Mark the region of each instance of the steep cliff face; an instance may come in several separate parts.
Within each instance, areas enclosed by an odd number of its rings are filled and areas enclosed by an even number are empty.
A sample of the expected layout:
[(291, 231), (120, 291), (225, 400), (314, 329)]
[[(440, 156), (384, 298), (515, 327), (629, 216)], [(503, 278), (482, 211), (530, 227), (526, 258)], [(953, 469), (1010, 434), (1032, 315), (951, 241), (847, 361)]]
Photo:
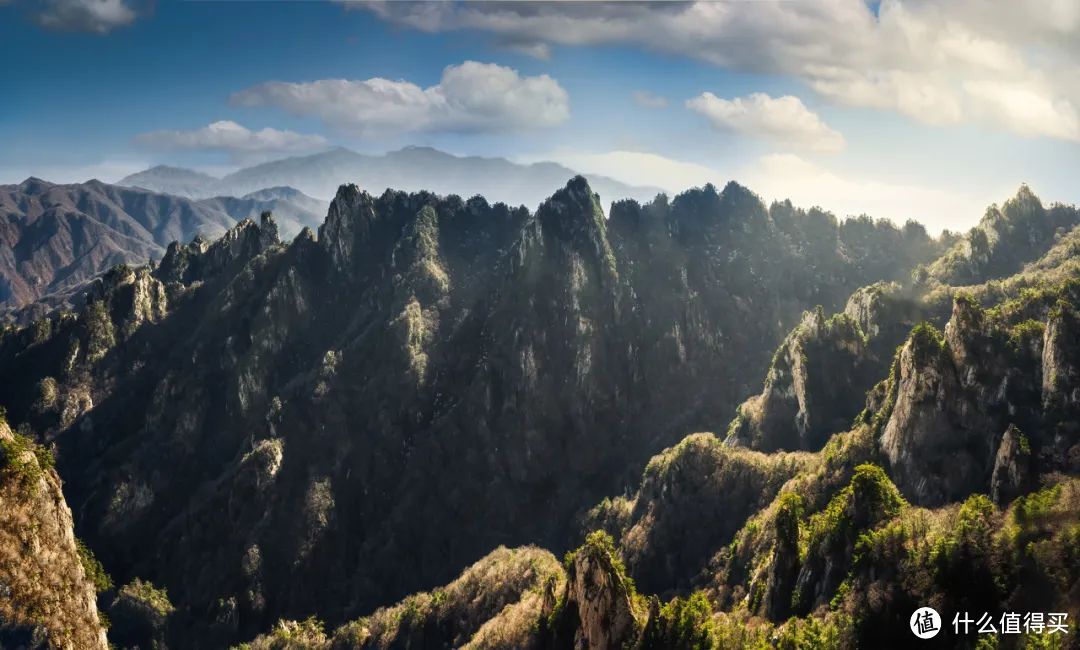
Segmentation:
[(34, 443), (27, 437), (12, 431), (0, 416), (0, 586), (0, 646), (14, 648), (107, 649), (105, 631), (97, 609), (95, 587), (87, 573), (74, 535), (72, 517), (62, 493), (59, 479), (53, 468), (50, 452)]
[(779, 348), (769, 369), (763, 393), (743, 403), (729, 429), (730, 442), (766, 451), (781, 449), (816, 449), (822, 446), (828, 434), (844, 428), (852, 415), (843, 407), (853, 386), (866, 386), (869, 362), (868, 340), (854, 320), (843, 314), (827, 320), (820, 310), (805, 313), (802, 321)]
[(1047, 416), (1053, 420), (1060, 436), (1074, 436), (1078, 433), (1075, 417), (1080, 409), (1080, 351), (1080, 320), (1077, 316), (1076, 306), (1063, 301), (1051, 308), (1046, 324), (1042, 345), (1041, 371), (1042, 377), (1042, 404)]
[[(922, 284), (892, 293), (874, 287), (858, 291), (831, 325), (823, 314), (808, 313), (777, 351), (762, 395), (745, 404), (726, 441), (764, 447), (771, 434), (775, 449), (806, 447), (800, 437), (818, 405), (839, 418), (818, 428), (820, 452), (767, 454), (723, 447), (709, 434), (695, 434), (652, 460), (636, 493), (604, 501), (593, 510), (585, 528), (610, 530), (630, 575), (648, 592), (676, 598), (662, 607), (653, 600), (637, 647), (654, 638), (666, 611), (683, 621), (677, 635), (663, 638), (674, 647), (907, 647), (907, 617), (927, 603), (941, 611), (1019, 611), (1044, 608), (1080, 613), (1080, 568), (1072, 546), (1080, 531), (1075, 475), (1080, 474), (1076, 403), (1078, 268), (1067, 236), (1054, 245), (1036, 238), (1017, 249), (1005, 237), (988, 268), (1005, 275), (1027, 264), (1020, 273), (980, 285), (961, 287)], [(867, 375), (836, 390), (834, 376), (812, 372), (815, 363), (848, 371), (867, 367)], [(1022, 193), (1015, 202), (1028, 202), (1031, 212), (1006, 206), (1006, 219), (1028, 218), (1038, 201)], [(1019, 233), (1022, 224), (998, 224), (1002, 233)], [(1045, 635), (1032, 634), (1026, 644), (1053, 642)], [(675, 645), (693, 637), (695, 645)]]
[(993, 501), (1000, 505), (1009, 504), (1014, 498), (1030, 491), (1033, 484), (1033, 476), (1030, 441), (1015, 425), (1010, 425), (1003, 435), (997, 451), (992, 472), (989, 493)]
[[(991, 441), (985, 431), (989, 422), (982, 414), (973, 410), (961, 394), (961, 384), (941, 334), (930, 326), (922, 326), (900, 351), (897, 359), (892, 412), (882, 432), (881, 446), (899, 483), (912, 498), (921, 503), (941, 503), (953, 500), (977, 488), (992, 461)], [(975, 446), (973, 454), (963, 453), (969, 445)]]
[[(572, 643), (567, 646), (578, 648), (607, 648), (632, 647), (638, 638), (646, 616), (644, 605), (626, 574), (612, 540), (601, 532), (590, 536), (584, 545), (571, 555), (566, 587), (562, 599), (562, 610), (551, 615), (556, 632), (569, 629), (573, 631)], [(556, 638), (557, 646), (563, 640)]]
[(878, 283), (858, 290), (848, 299), (843, 312), (826, 319), (822, 309), (806, 313), (775, 353), (766, 378), (763, 392), (740, 405), (736, 417), (728, 427), (727, 443), (764, 450), (820, 450), (831, 434), (847, 429), (862, 406), (850, 396), (864, 394), (885, 371), (893, 350), (925, 310), (911, 294), (896, 283)]
[[(1043, 472), (1058, 469), (1074, 472), (1077, 438), (1074, 425), (1065, 424), (1061, 414), (1073, 407), (1067, 396), (1077, 381), (1064, 357), (1075, 358), (1075, 350), (1062, 350), (1052, 330), (1071, 318), (1072, 308), (1067, 301), (1050, 308), (1047, 296), (1030, 293), (1013, 302), (986, 312), (965, 295), (958, 296), (943, 336), (930, 325), (919, 326), (899, 352), (886, 391), (886, 402), (875, 417), (881, 424), (881, 446), (892, 467), (894, 478), (908, 497), (922, 504), (940, 504), (961, 499), (974, 492), (991, 492), (991, 485), (1020, 470), (1015, 466), (1020, 445), (1019, 432), (1003, 435), (1015, 428), (1024, 433)], [(1064, 284), (1051, 293), (1061, 296), (1072, 296), (1072, 284)], [(1046, 370), (1057, 373), (1048, 384)], [(1058, 352), (1047, 352), (1047, 345), (1058, 346)]]

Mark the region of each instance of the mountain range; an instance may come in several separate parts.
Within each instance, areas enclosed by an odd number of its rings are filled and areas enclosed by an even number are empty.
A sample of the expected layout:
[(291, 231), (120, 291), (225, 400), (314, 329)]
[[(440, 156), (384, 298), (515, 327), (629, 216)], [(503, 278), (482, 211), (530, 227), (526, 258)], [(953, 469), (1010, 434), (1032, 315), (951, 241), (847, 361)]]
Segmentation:
[[(318, 229), (330, 203), (317, 197), (330, 198), (342, 182), (358, 182), (362, 187), (380, 192), (387, 187), (433, 190), (440, 194), (482, 195), (514, 205), (537, 205), (549, 189), (574, 173), (555, 163), (520, 165), (501, 158), (457, 157), (431, 148), (411, 147), (379, 156), (368, 156), (340, 148), (305, 157), (287, 158), (243, 169), (221, 178), (186, 169), (160, 165), (124, 178), (116, 186), (95, 181), (60, 186), (32, 178), (17, 185), (0, 186), (0, 240), (8, 245), (0, 252), (0, 312), (6, 320), (24, 323), (59, 308), (72, 308), (79, 299), (78, 291), (91, 279), (119, 263), (139, 264), (150, 258), (159, 259), (172, 241), (186, 243), (197, 236), (216, 238), (241, 219), (257, 219), (263, 212), (272, 211), (283, 236), (289, 240), (306, 227)], [(591, 181), (607, 198), (650, 198), (661, 191), (655, 188), (631, 187), (598, 175)]]
[(20, 317), (24, 321), (63, 303), (84, 284), (118, 263), (141, 264), (152, 258), (159, 260), (172, 241), (188, 242), (198, 236), (216, 239), (244, 218), (257, 218), (264, 211), (275, 211), (285, 236), (295, 236), (304, 227), (318, 228), (328, 205), (290, 188), (268, 188), (239, 198), (223, 197), (195, 200), (133, 188), (110, 185), (94, 180), (79, 184), (59, 185), (32, 178), (17, 185), (0, 186), (0, 283), (0, 310), (27, 309)]
[[(123, 178), (117, 183), (190, 198), (206, 198), (214, 196), (242, 196), (268, 187), (285, 186), (295, 188), (312, 197), (329, 201), (342, 183), (353, 183), (370, 192), (379, 193), (388, 188), (409, 191), (428, 190), (440, 195), (456, 194), (466, 197), (482, 194), (488, 201), (534, 207), (547, 197), (551, 189), (575, 174), (572, 170), (552, 162), (518, 164), (502, 158), (452, 155), (429, 147), (409, 147), (381, 155), (368, 155), (341, 148), (307, 156), (291, 157), (241, 169), (220, 178), (181, 168), (158, 166)], [(607, 177), (589, 174), (591, 185), (608, 201), (626, 198), (648, 200), (662, 191), (657, 188), (629, 186)]]
[[(72, 513), (0, 538), (0, 580), (16, 587), (0, 595), (0, 641), (50, 637), (62, 645), (82, 625), (84, 647), (105, 647), (86, 594), (93, 591), (109, 622), (108, 641), (120, 647), (363, 648), (910, 648), (909, 616), (921, 605), (950, 613), (1057, 612), (1074, 622), (1080, 607), (1080, 210), (1043, 203), (1025, 186), (962, 237), (931, 238), (919, 224), (853, 219), (762, 200), (736, 182), (642, 202), (617, 200), (606, 214), (588, 181), (575, 176), (532, 211), (455, 195), (339, 187), (319, 231), (282, 242), (273, 215), (239, 222), (218, 239), (170, 244), (159, 263), (116, 267), (90, 284), (81, 308), (0, 333), (0, 406), (0, 487), (19, 512), (33, 512), (43, 495)], [(1076, 630), (1058, 638), (1045, 630), (986, 636), (1000, 647), (1072, 647)], [(979, 638), (942, 631), (934, 647), (974, 647)], [(55, 569), (44, 568), (28, 547), (55, 549)], [(43, 616), (39, 603), (60, 603)]]

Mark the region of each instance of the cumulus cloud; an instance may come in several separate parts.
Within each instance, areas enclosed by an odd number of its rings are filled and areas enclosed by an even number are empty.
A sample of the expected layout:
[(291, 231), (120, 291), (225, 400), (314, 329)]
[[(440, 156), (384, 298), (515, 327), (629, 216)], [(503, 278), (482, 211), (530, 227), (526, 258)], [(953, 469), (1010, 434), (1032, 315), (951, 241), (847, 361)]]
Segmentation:
[(136, 19), (136, 11), (124, 0), (43, 0), (40, 4), (40, 8), (34, 15), (36, 22), (44, 28), (63, 31), (86, 32), (104, 34), (115, 28), (131, 24)]
[(269, 128), (253, 131), (233, 121), (218, 121), (201, 128), (192, 130), (161, 130), (141, 134), (136, 137), (137, 143), (150, 148), (165, 150), (195, 150), (227, 152), (234, 160), (248, 162), (277, 155), (303, 154), (324, 149), (327, 145), (326, 139), (321, 136), (296, 133), (292, 131)]
[(1063, 139), (1080, 140), (1080, 119), (1076, 105), (1066, 100), (1048, 95), (1025, 83), (970, 82), (964, 86), (971, 95), (980, 99), (979, 110), (985, 115), (996, 121), (1009, 125), (1012, 130), (1027, 136), (1046, 136)]
[(656, 109), (661, 109), (667, 107), (669, 101), (665, 97), (657, 95), (649, 91), (643, 90), (638, 90), (633, 92), (633, 99), (637, 105), (645, 108)]
[(687, 107), (705, 117), (714, 128), (768, 139), (784, 144), (817, 151), (838, 151), (846, 145), (841, 134), (829, 127), (797, 97), (787, 96), (775, 98), (763, 93), (754, 93), (746, 97), (740, 97), (729, 100), (720, 98), (708, 91), (686, 102)]
[(522, 76), (515, 69), (498, 65), (468, 61), (446, 67), (438, 84), (424, 88), (408, 81), (373, 78), (365, 80), (330, 79), (299, 83), (267, 82), (236, 93), (230, 98), (233, 104), (243, 106), (274, 106), (295, 115), (315, 116), (328, 125), (347, 132), (361, 135), (423, 131), (430, 132), (490, 132), (526, 130), (560, 124), (569, 118), (569, 100), (566, 91), (549, 75)]
[(628, 44), (705, 61), (732, 70), (794, 76), (829, 101), (842, 105), (890, 110), (932, 125), (974, 122), (1023, 134), (1080, 140), (1080, 128), (1073, 120), (1080, 103), (1080, 5), (1073, 0), (926, 0), (922, 1), (884, 0), (876, 5), (859, 0), (830, 0), (819, 2), (716, 2), (460, 3), (456, 2), (412, 3), (378, 0), (348, 4), (366, 9), (393, 23), (424, 31), (477, 30), (495, 33), (499, 40), (525, 45), (565, 45)]

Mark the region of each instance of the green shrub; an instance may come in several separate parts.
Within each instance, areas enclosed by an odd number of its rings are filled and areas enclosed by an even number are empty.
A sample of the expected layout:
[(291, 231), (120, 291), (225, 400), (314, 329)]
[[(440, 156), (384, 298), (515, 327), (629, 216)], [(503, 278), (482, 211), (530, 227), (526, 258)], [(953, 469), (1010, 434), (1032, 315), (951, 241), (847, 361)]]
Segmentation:
[(995, 537), (1000, 528), (1000, 521), (995, 507), (988, 497), (981, 495), (972, 495), (960, 506), (954, 521), (930, 547), (929, 558), (935, 581), (941, 588), (950, 591), (960, 590), (961, 597), (974, 599), (987, 604), (995, 602), (1003, 588), (1002, 579), (1005, 573), (995, 541)]
[(166, 616), (172, 612), (174, 608), (169, 599), (167, 592), (164, 588), (155, 587), (152, 583), (136, 578), (131, 582), (120, 589), (120, 594), (124, 596), (145, 604), (162, 616)]
[(76, 539), (77, 550), (86, 576), (94, 586), (96, 591), (100, 593), (111, 590), (114, 586), (111, 578), (89, 548), (80, 540)]
[(795, 492), (784, 492), (779, 496), (775, 523), (778, 538), (795, 540), (799, 539), (800, 522), (803, 516), (804, 506), (803, 498)]
[(627, 574), (624, 563), (611, 535), (604, 531), (598, 530), (588, 535), (584, 544), (574, 552), (567, 554), (565, 561), (568, 568), (572, 566), (577, 556), (583, 552), (595, 557), (603, 557), (607, 558), (616, 576), (632, 597), (637, 594), (633, 579)]
[(916, 365), (922, 367), (939, 359), (945, 350), (945, 341), (942, 333), (931, 323), (923, 321), (912, 330), (909, 340), (912, 347), (912, 352)]
[(898, 490), (881, 467), (870, 463), (865, 463), (856, 467), (850, 483), (833, 497), (824, 510), (814, 515), (809, 522), (809, 547), (821, 544), (831, 544), (839, 540), (846, 539), (880, 521), (888, 519), (899, 514), (905, 503)]
[(1009, 346), (1014, 351), (1021, 351), (1027, 347), (1032, 340), (1041, 340), (1046, 326), (1040, 321), (1032, 319), (1028, 319), (1017, 324), (1009, 329)]
[(791, 619), (779, 628), (778, 632), (774, 637), (774, 647), (778, 650), (832, 650), (845, 646), (844, 642), (849, 640), (850, 635), (846, 619), (836, 616), (831, 619), (824, 620), (812, 617)]
[(643, 633), (639, 649), (644, 650), (709, 650), (717, 647), (717, 631), (712, 616), (712, 607), (704, 592), (697, 592), (685, 599), (677, 597), (659, 609), (655, 616), (650, 618)]
[(5, 480), (10, 478), (19, 481), (22, 485), (36, 489), (38, 483), (46, 471), (54, 467), (55, 461), (51, 451), (47, 448), (38, 444), (28, 435), (13, 431), (11, 439), (0, 439), (0, 474)]
[(233, 650), (314, 650), (326, 647), (328, 643), (323, 622), (312, 616), (302, 621), (282, 620), (275, 624), (270, 633), (259, 637), (252, 642), (234, 646)]

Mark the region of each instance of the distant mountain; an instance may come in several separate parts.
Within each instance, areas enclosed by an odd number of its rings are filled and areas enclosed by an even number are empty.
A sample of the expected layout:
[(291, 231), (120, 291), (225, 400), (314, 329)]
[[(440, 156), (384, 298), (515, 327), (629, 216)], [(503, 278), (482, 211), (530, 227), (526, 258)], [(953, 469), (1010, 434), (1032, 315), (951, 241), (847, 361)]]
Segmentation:
[[(467, 198), (479, 194), (494, 202), (535, 207), (545, 198), (550, 188), (559, 185), (576, 172), (558, 164), (545, 162), (523, 165), (501, 158), (459, 157), (429, 147), (409, 147), (384, 155), (366, 155), (342, 148), (308, 156), (286, 158), (239, 170), (218, 180), (190, 170), (159, 166), (122, 179), (119, 184), (128, 185), (200, 198), (206, 198), (218, 195), (241, 196), (269, 187), (288, 186), (314, 197), (330, 200), (341, 184), (355, 183), (362, 189), (378, 194), (389, 188), (407, 191), (427, 190), (440, 194), (458, 194)], [(661, 191), (657, 188), (630, 186), (605, 176), (589, 175), (590, 186), (606, 201), (622, 199), (649, 200)]]
[(212, 195), (212, 189), (219, 179), (210, 175), (188, 169), (159, 165), (149, 169), (130, 175), (121, 181), (118, 185), (136, 187), (158, 192), (189, 198), (201, 198)]
[(0, 309), (20, 306), (49, 294), (68, 291), (118, 263), (144, 263), (149, 257), (160, 257), (169, 243), (175, 240), (188, 241), (200, 234), (207, 237), (218, 237), (236, 222), (226, 211), (183, 198), (138, 189), (113, 186), (94, 180), (82, 184), (56, 185), (33, 177), (20, 184), (0, 186), (0, 266)]
[[(18, 317), (22, 322), (62, 305), (83, 284), (119, 263), (143, 263), (150, 258), (161, 258), (171, 241), (189, 242), (198, 235), (211, 239), (222, 235), (237, 222), (249, 218), (257, 220), (263, 212), (273, 212), (283, 235), (290, 240), (305, 227), (318, 229), (330, 205), (289, 187), (270, 187), (240, 197), (222, 196), (198, 200), (132, 187), (120, 187), (93, 180), (81, 184), (57, 185), (33, 177), (18, 185), (0, 186), (0, 241), (8, 245), (0, 248), (0, 312), (17, 309), (39, 300), (41, 304)], [(143, 173), (143, 178), (164, 178), (164, 174), (187, 171), (158, 167)]]
[(317, 230), (325, 218), (330, 202), (315, 199), (291, 187), (278, 186), (259, 190), (238, 198), (230, 196), (219, 196), (198, 201), (203, 205), (225, 213), (237, 221), (249, 218), (255, 220), (264, 212), (272, 212), (284, 237), (290, 239), (306, 227)]

